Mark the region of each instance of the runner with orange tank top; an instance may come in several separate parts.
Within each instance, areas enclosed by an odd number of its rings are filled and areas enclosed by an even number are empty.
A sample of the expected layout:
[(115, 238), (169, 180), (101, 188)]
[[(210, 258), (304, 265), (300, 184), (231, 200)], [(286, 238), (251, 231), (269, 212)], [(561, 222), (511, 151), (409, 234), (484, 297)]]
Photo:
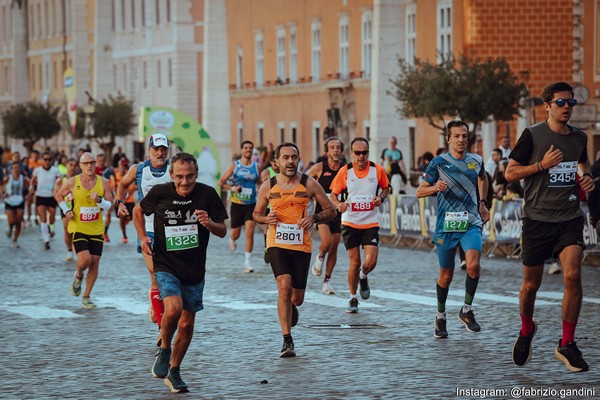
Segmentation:
[[(275, 149), (275, 158), (280, 172), (275, 176), (261, 185), (253, 215), (255, 222), (269, 225), (267, 237), (267, 251), (278, 288), (278, 315), (284, 339), (280, 357), (292, 357), (296, 355), (290, 329), (297, 324), (299, 314), (297, 308), (303, 303), (312, 251), (312, 240), (308, 230), (314, 223), (329, 220), (335, 217), (335, 211), (324, 190), (318, 182), (312, 178), (297, 172), (299, 153), (297, 146), (292, 143), (282, 143)], [(307, 210), (313, 197), (322, 208), (321, 212), (309, 216)], [(272, 211), (265, 215), (268, 203)]]
[[(369, 161), (369, 144), (366, 138), (356, 137), (351, 143), (352, 163), (346, 165), (339, 170), (331, 185), (330, 199), (338, 211), (342, 213), (342, 236), (350, 261), (348, 277), (350, 296), (349, 304), (346, 313), (358, 313), (357, 287), (360, 283), (360, 295), (365, 300), (370, 297), (370, 288), (367, 275), (374, 270), (377, 262), (379, 238), (379, 207), (387, 197), (389, 193), (389, 182), (385, 169), (381, 166)], [(346, 189), (348, 194), (348, 200), (342, 203), (338, 197)], [(364, 248), (364, 262), (361, 266), (360, 246)]]

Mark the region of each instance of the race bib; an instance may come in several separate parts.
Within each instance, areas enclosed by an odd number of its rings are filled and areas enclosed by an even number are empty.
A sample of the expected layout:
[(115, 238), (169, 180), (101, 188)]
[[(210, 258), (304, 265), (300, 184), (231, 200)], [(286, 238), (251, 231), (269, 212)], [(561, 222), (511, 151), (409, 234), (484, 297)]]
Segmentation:
[(175, 251), (191, 249), (199, 246), (198, 224), (194, 224), (193, 225), (165, 226), (165, 238), (167, 251)]
[(99, 207), (80, 207), (80, 222), (92, 222), (97, 220), (100, 218), (100, 214)]
[(241, 192), (238, 193), (238, 198), (241, 200), (251, 200), (252, 196), (252, 192), (253, 192), (252, 188), (242, 188)]
[(373, 196), (365, 195), (360, 196), (353, 196), (350, 205), (351, 211), (356, 212), (365, 212), (374, 210)]
[(574, 186), (576, 182), (577, 161), (571, 161), (567, 162), (562, 162), (553, 167), (548, 170), (549, 174), (549, 187), (567, 187)]
[(276, 227), (275, 236), (275, 243), (280, 244), (303, 244), (303, 237), (304, 229), (300, 227), (296, 224), (277, 223)]
[(446, 212), (444, 221), (443, 232), (466, 232), (468, 228), (468, 214), (467, 210), (462, 212)]

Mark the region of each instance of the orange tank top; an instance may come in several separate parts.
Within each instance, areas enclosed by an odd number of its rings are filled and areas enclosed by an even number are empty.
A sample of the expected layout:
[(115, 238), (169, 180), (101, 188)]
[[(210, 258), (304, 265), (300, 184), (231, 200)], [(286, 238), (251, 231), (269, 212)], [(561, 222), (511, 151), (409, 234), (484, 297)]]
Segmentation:
[(278, 185), (276, 176), (270, 179), (270, 185), (269, 200), (270, 208), (277, 213), (278, 221), (276, 225), (269, 225), (267, 237), (267, 248), (275, 247), (310, 253), (312, 252), (312, 239), (307, 230), (298, 227), (298, 223), (300, 219), (306, 216), (310, 200), (307, 192), (306, 183), (308, 179), (307, 175), (303, 174), (297, 186), (293, 190), (283, 189)]

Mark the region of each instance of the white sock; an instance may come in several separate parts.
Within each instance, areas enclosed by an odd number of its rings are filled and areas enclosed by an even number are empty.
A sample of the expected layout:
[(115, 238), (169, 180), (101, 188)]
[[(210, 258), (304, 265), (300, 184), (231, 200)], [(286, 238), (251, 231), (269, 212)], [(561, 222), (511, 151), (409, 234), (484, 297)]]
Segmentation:
[(469, 312), (472, 308), (472, 306), (465, 303), (462, 307), (462, 312), (465, 313)]
[(250, 264), (251, 258), (252, 253), (250, 252), (245, 252), (245, 264), (248, 265)]
[(437, 318), (440, 319), (446, 319), (446, 313), (444, 312), (438, 312), (437, 314)]
[(41, 232), (44, 242), (49, 242), (50, 237), (49, 236), (49, 227), (47, 223), (42, 223), (41, 226)]
[(360, 279), (364, 279), (367, 278), (367, 275), (364, 274), (362, 268), (359, 273), (359, 277)]
[(350, 299), (356, 299), (357, 298), (357, 294), (350, 294)]

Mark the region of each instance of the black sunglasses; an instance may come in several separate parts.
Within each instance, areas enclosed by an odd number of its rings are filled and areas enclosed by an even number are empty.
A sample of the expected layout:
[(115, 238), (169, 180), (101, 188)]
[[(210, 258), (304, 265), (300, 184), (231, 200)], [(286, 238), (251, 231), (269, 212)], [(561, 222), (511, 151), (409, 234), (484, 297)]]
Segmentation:
[(362, 151), (353, 151), (353, 152), (356, 156), (365, 155), (365, 156), (369, 154), (369, 150), (366, 150)]
[(53, 159), (49, 158), (43, 158), (43, 161), (50, 161)]
[(559, 98), (560, 99), (553, 100), (548, 103), (556, 103), (557, 106), (562, 107), (564, 107), (566, 103), (567, 105), (568, 103), (569, 107), (573, 107), (577, 104), (577, 100), (573, 98), (569, 99), (565, 99)]

